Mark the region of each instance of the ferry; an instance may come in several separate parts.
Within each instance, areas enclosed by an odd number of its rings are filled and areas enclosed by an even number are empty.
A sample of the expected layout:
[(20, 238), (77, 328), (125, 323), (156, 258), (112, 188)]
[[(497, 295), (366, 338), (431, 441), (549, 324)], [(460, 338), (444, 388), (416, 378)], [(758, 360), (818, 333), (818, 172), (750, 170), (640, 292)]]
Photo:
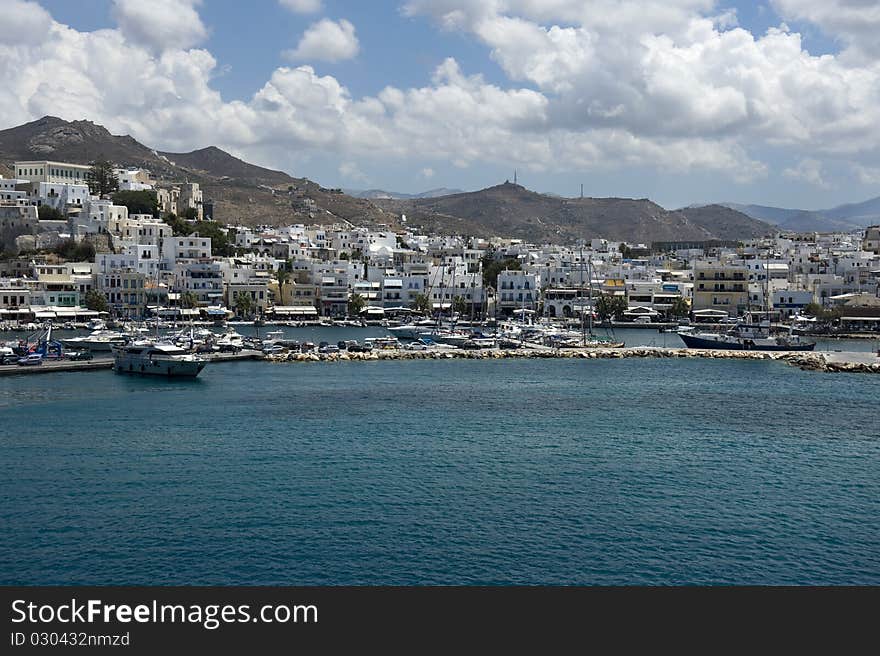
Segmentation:
[(119, 373), (130, 373), (140, 375), (155, 375), (169, 377), (182, 377), (195, 378), (203, 370), (207, 363), (205, 359), (187, 352), (174, 344), (149, 341), (139, 341), (125, 345), (113, 347), (114, 361), (114, 372)]

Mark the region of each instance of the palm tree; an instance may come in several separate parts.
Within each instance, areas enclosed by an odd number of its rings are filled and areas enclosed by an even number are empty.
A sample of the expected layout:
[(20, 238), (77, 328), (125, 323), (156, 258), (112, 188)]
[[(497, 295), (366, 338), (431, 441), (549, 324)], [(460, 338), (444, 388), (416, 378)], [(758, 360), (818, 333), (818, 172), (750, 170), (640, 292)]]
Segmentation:
[(198, 297), (194, 292), (190, 291), (186, 291), (181, 294), (179, 302), (180, 307), (188, 309), (197, 307), (198, 303)]
[(429, 297), (425, 294), (418, 294), (415, 298), (412, 304), (412, 309), (423, 314), (429, 313), (431, 309), (431, 305)]
[(254, 307), (254, 302), (249, 292), (243, 291), (236, 291), (234, 298), (234, 305), (239, 316), (248, 317), (253, 313)]
[(354, 316), (359, 315), (360, 313), (366, 305), (366, 301), (362, 295), (356, 293), (352, 294), (349, 300), (348, 307), (349, 315)]
[(467, 309), (467, 304), (465, 300), (462, 296), (458, 295), (453, 298), (452, 307), (453, 311), (460, 316), (464, 315)]
[(672, 304), (668, 312), (671, 317), (679, 318), (686, 317), (690, 311), (690, 304), (683, 298), (677, 298)]
[(284, 301), (283, 291), (284, 285), (289, 282), (291, 274), (289, 268), (289, 260), (275, 271), (275, 276), (278, 282), (279, 292), (278, 304), (283, 305)]

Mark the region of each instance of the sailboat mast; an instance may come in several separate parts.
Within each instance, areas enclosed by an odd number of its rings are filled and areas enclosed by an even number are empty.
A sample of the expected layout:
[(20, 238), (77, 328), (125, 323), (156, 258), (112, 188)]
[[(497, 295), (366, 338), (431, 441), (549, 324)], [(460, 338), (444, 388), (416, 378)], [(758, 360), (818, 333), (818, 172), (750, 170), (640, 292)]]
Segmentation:
[(580, 287), (581, 309), (581, 318), (582, 346), (586, 346), (586, 317), (585, 315), (586, 309), (583, 303), (584, 269), (584, 263), (583, 248), (582, 245), (579, 252), (580, 258)]
[(587, 261), (588, 275), (588, 282), (587, 280), (588, 287), (589, 309), (588, 322), (589, 328), (589, 332), (591, 337), (593, 336), (592, 323), (593, 308), (592, 301), (592, 280), (591, 263), (591, 259)]

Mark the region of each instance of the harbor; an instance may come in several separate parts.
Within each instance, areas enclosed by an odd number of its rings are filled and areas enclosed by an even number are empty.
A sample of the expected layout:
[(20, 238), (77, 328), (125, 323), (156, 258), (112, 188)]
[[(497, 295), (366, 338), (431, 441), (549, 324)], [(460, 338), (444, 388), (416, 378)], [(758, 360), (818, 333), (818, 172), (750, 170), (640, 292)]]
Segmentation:
[(278, 364), (246, 359), (208, 366), (195, 381), (119, 375), (106, 368), (85, 374), (7, 378), (0, 381), (0, 421), (4, 422), (0, 521), (17, 529), (0, 535), (0, 551), (19, 565), (4, 571), (4, 583), (269, 585), (278, 584), (632, 584), (724, 583), (877, 584), (878, 448), (875, 405), (880, 376), (822, 375), (767, 358), (623, 357), (644, 347), (627, 347), (619, 353), (582, 358), (522, 357), (352, 360)]

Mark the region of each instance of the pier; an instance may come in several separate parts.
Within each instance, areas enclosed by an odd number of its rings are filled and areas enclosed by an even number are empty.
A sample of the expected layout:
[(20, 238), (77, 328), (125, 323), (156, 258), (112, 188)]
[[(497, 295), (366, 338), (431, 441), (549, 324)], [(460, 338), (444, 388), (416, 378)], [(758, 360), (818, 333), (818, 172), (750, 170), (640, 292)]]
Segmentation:
[[(11, 376), (65, 372), (79, 372), (112, 369), (114, 358), (105, 356), (86, 361), (58, 360), (44, 360), (42, 364), (25, 366), (15, 364), (9, 365), (0, 365), (0, 376)], [(250, 360), (262, 360), (266, 357), (261, 351), (244, 350), (236, 353), (220, 353), (204, 354), (204, 358), (210, 363)]]

